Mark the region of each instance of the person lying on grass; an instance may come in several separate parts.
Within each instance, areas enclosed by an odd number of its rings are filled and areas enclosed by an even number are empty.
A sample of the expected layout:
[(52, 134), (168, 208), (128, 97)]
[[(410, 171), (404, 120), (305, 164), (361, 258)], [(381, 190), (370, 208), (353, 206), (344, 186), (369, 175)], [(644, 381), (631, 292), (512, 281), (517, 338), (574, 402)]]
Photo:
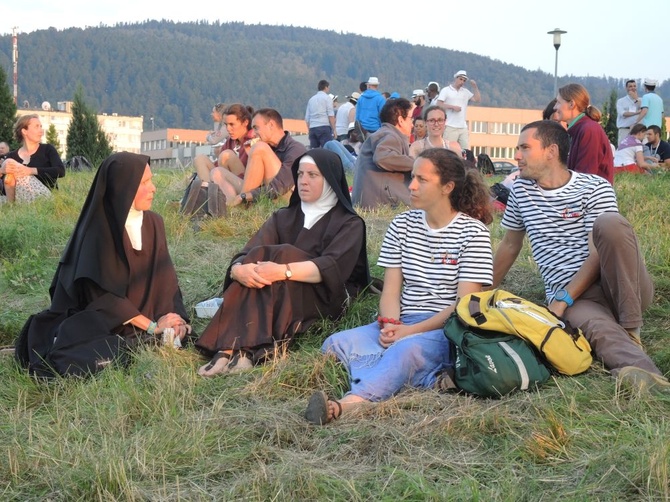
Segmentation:
[(195, 345), (212, 360), (197, 371), (205, 377), (248, 370), (287, 344), (297, 335), (305, 332), (312, 323), (321, 317), (338, 318), (351, 300), (370, 283), (366, 247), (365, 224), (352, 207), (342, 163), (338, 155), (323, 149), (313, 149), (293, 162), (292, 171), (296, 188), (287, 207), (276, 211), (250, 240), (241, 252), (233, 258), (224, 282), (223, 303)]
[(381, 247), (378, 265), (385, 267), (384, 284), (380, 300), (378, 320), (370, 324), (334, 334), (327, 338), (322, 347), (324, 354), (333, 355), (348, 369), (351, 390), (340, 400), (329, 400), (324, 392), (318, 391), (311, 396), (305, 415), (308, 421), (316, 425), (328, 423), (355, 405), (388, 399), (404, 387), (427, 388), (434, 387), (440, 374), (448, 377), (453, 367), (448, 341), (443, 333), (443, 326), (454, 309), (458, 297), (481, 290), (492, 282), (492, 252), (489, 232), (486, 225), (492, 221), (489, 192), (479, 172), (465, 169), (464, 161), (454, 152), (441, 148), (422, 151), (414, 163), (411, 182), (409, 186), (412, 209), (396, 216), (389, 226)]

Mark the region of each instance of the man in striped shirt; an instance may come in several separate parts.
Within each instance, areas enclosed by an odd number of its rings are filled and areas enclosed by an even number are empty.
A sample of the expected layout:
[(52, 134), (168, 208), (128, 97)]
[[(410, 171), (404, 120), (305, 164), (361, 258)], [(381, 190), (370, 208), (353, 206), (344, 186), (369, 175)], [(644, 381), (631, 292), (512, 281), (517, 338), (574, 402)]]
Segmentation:
[(644, 264), (634, 231), (628, 221), (619, 214), (615, 194), (611, 185), (598, 176), (574, 172), (567, 169), (567, 158), (570, 144), (568, 135), (559, 124), (551, 121), (538, 121), (524, 126), (519, 139), (515, 159), (518, 163), (520, 174), (513, 186), (502, 222), (506, 232), (494, 258), (494, 288), (500, 284), (519, 254), (526, 233), (530, 242), (533, 256), (541, 273), (550, 310), (582, 329), (596, 356), (622, 382), (643, 390), (670, 392), (670, 384), (642, 348), (640, 338), (643, 311), (653, 299), (653, 284)]

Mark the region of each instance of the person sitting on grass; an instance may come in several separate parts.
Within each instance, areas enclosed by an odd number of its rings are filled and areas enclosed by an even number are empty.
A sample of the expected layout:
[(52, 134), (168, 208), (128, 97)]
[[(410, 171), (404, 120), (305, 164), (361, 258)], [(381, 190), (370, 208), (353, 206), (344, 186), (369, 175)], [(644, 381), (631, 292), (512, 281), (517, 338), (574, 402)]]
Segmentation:
[(165, 230), (162, 218), (150, 210), (156, 189), (153, 183), (148, 156), (122, 152), (108, 157), (98, 169), (76, 225), (60, 260), (50, 288), (51, 304), (49, 308), (29, 318), (16, 342), (16, 357), (20, 364), (36, 376), (83, 375), (99, 371), (121, 354), (120, 347), (134, 345), (141, 340), (152, 340), (170, 327), (181, 341), (191, 330), (174, 267), (168, 252)]
[(423, 151), (430, 148), (447, 148), (453, 151), (459, 155), (461, 155), (462, 150), (459, 143), (455, 141), (446, 141), (443, 137), (446, 126), (446, 112), (441, 107), (434, 105), (427, 107), (424, 113), (425, 124), (427, 128), (427, 134), (422, 139), (418, 139), (410, 145), (409, 154), (414, 159)]
[(581, 328), (595, 355), (622, 385), (645, 392), (670, 393), (670, 383), (643, 349), (640, 332), (643, 321), (642, 313), (654, 298), (654, 287), (632, 226), (618, 211), (616, 195), (610, 183), (595, 174), (586, 174), (569, 170), (567, 164), (571, 144), (569, 135), (558, 123), (551, 121), (538, 121), (526, 125), (521, 131), (515, 156), (520, 174), (514, 183), (501, 224), (506, 231), (494, 257), (494, 287), (499, 286), (523, 248), (524, 237), (528, 235), (532, 253), (544, 282), (548, 308), (555, 314), (566, 319), (572, 326)]
[(275, 212), (232, 260), (224, 282), (223, 303), (196, 343), (196, 347), (212, 359), (197, 371), (201, 376), (208, 377), (247, 370), (284, 347), (297, 335), (305, 332), (313, 322), (323, 317), (338, 318), (351, 300), (370, 283), (366, 247), (365, 224), (353, 209), (341, 160), (335, 153), (322, 149), (314, 149), (294, 161), (292, 172), (296, 188), (287, 207)]
[(49, 144), (41, 143), (44, 132), (41, 122), (37, 114), (27, 114), (19, 117), (13, 126), (14, 139), (22, 145), (16, 150), (9, 152), (0, 167), (0, 174), (4, 176), (4, 186), (8, 202), (32, 202), (39, 197), (51, 197), (51, 190), (58, 188), (57, 179), (65, 176), (65, 167), (55, 147)]
[[(288, 132), (283, 130), (283, 120), (281, 116), (276, 110), (269, 108), (265, 108), (255, 111), (252, 117), (252, 127), (256, 136), (259, 140), (251, 147), (242, 183), (232, 183), (227, 179), (219, 180), (223, 191), (227, 196), (227, 204), (234, 206), (244, 203), (251, 203), (257, 200), (262, 195), (275, 199), (290, 194), (294, 187), (291, 171), (291, 167), (296, 159), (306, 151), (305, 147), (290, 136)], [(229, 194), (235, 194), (232, 198)]]
[(234, 198), (240, 191), (248, 159), (248, 154), (254, 139), (254, 135), (251, 125), (253, 109), (240, 104), (232, 104), (222, 111), (222, 122), (225, 126), (228, 137), (222, 145), (216, 163), (212, 162), (207, 155), (197, 155), (194, 160), (194, 166), (199, 177), (203, 182), (203, 186), (207, 186), (210, 181), (215, 182), (220, 186), (227, 200)]
[(307, 420), (316, 425), (328, 423), (356, 405), (388, 399), (404, 387), (427, 388), (435, 386), (439, 374), (453, 374), (453, 364), (448, 341), (442, 332), (445, 322), (454, 310), (457, 299), (467, 294), (480, 291), (492, 282), (492, 252), (489, 232), (486, 225), (492, 221), (489, 191), (479, 172), (466, 169), (462, 158), (453, 152), (441, 148), (424, 150), (414, 162), (410, 187), (412, 209), (396, 216), (390, 224), (382, 244), (378, 265), (385, 267), (384, 282), (379, 305), (379, 316), (376, 322), (331, 335), (323, 344), (322, 351), (337, 358), (348, 370), (351, 389), (343, 398), (329, 400), (324, 391), (316, 391), (310, 399), (305, 414)]
[(620, 143), (614, 155), (614, 169), (616, 173), (628, 172), (642, 174), (648, 174), (649, 165), (645, 161), (643, 153), (643, 145), (642, 141), (646, 134), (648, 128), (644, 125), (639, 123), (630, 128), (630, 132)]

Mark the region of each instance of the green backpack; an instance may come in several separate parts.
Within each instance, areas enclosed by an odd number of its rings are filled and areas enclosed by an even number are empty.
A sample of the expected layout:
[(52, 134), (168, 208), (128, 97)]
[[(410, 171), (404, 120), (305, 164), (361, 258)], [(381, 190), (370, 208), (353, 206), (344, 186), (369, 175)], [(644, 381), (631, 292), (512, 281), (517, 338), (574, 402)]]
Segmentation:
[(453, 313), (446, 322), (444, 329), (445, 336), (452, 342), (455, 353), (454, 374), (454, 382), (459, 389), (468, 393), (483, 397), (502, 397), (516, 390), (526, 390), (533, 389), (549, 379), (550, 371), (539, 356), (535, 348), (525, 340), (517, 336), (491, 331), (482, 330), (466, 325)]

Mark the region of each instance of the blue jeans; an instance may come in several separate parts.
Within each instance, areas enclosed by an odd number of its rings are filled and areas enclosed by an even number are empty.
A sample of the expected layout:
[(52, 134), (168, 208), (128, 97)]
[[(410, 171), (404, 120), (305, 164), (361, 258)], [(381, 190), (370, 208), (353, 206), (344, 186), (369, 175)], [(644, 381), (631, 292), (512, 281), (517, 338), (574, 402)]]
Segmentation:
[(339, 141), (331, 140), (326, 143), (323, 147), (324, 149), (332, 151), (340, 156), (345, 171), (353, 171), (356, 163), (356, 159)]
[[(382, 347), (379, 342), (380, 328), (377, 321), (368, 325), (355, 328), (334, 334), (327, 338), (321, 348), (324, 353), (332, 353), (343, 363), (349, 372), (351, 389), (349, 393), (371, 401), (381, 401), (391, 397), (407, 385), (418, 388), (431, 388), (435, 383), (437, 374), (448, 367), (452, 366), (449, 350), (450, 345), (441, 329), (417, 334), (399, 340), (387, 348)], [(404, 315), (402, 319), (404, 324), (415, 324), (433, 316), (434, 313)]]
[(319, 148), (324, 147), (325, 143), (333, 139), (333, 132), (331, 126), (318, 126), (309, 129), (309, 134), (310, 148)]

